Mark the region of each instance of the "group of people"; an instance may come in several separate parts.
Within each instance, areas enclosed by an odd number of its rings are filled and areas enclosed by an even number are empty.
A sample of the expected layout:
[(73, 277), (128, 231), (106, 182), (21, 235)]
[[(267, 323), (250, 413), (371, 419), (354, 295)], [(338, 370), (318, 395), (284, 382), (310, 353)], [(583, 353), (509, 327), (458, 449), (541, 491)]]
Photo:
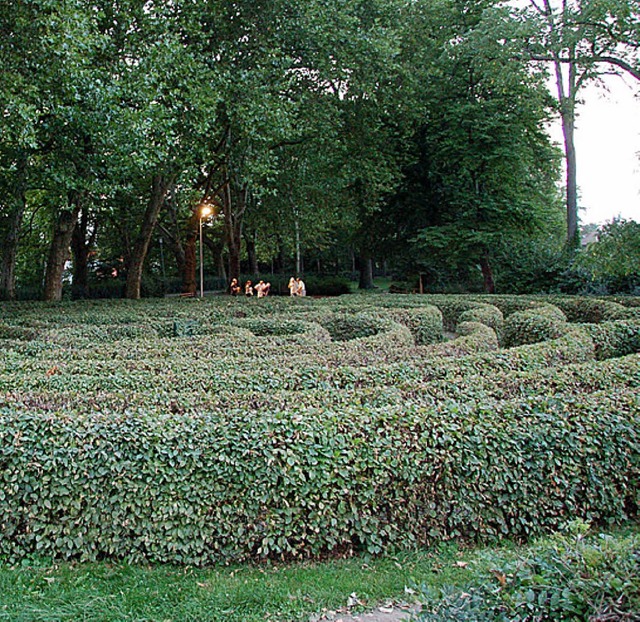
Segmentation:
[[(260, 280), (255, 286), (251, 280), (247, 280), (244, 286), (244, 296), (251, 297), (255, 295), (259, 298), (268, 296), (270, 291), (271, 283)], [(291, 277), (288, 284), (288, 288), (290, 292), (290, 296), (306, 296), (306, 286), (303, 280), (299, 277)], [(233, 296), (241, 295), (243, 289), (237, 279), (233, 278), (229, 287), (229, 293)]]
[[(265, 283), (262, 279), (256, 284), (254, 286), (251, 280), (247, 280), (244, 286), (244, 295), (247, 297), (251, 297), (255, 295), (259, 298), (265, 297), (269, 294), (271, 285), (268, 281)], [(242, 289), (237, 279), (233, 278), (230, 284), (230, 294), (233, 296), (241, 295)]]
[(303, 280), (299, 277), (291, 277), (288, 284), (288, 288), (290, 292), (290, 296), (306, 296), (306, 286)]

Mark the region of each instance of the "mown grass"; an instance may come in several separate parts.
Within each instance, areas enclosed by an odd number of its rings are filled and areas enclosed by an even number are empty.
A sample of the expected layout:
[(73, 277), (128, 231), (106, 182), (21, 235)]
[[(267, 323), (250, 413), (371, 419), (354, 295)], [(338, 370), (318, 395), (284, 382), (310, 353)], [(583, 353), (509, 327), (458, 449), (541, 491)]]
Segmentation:
[[(210, 622), (297, 621), (308, 620), (330, 611), (345, 611), (350, 595), (355, 592), (360, 603), (352, 611), (360, 611), (387, 602), (415, 602), (424, 589), (431, 592), (468, 586), (474, 582), (488, 581), (492, 570), (487, 564), (498, 555), (516, 555), (521, 549), (507, 542), (498, 548), (468, 549), (450, 543), (429, 551), (406, 552), (374, 559), (359, 557), (312, 563), (229, 566), (201, 569), (161, 566), (156, 567), (106, 563), (84, 564), (57, 564), (29, 561), (18, 567), (0, 566), (0, 619), (15, 622)], [(615, 532), (613, 537), (623, 537), (631, 533), (640, 533), (640, 525), (633, 523)]]
[(210, 569), (181, 568), (169, 566), (147, 567), (105, 563), (71, 565), (42, 563), (0, 568), (0, 620), (56, 622), (85, 620), (93, 622), (182, 622), (279, 620), (284, 621), (307, 620), (311, 614), (346, 607), (350, 595), (355, 592), (364, 607), (390, 600), (413, 600), (413, 595), (404, 588), (427, 582), (431, 585), (457, 584), (464, 576), (456, 562), (464, 553), (451, 544), (436, 551), (411, 552), (377, 559), (354, 558), (315, 563), (222, 566)]

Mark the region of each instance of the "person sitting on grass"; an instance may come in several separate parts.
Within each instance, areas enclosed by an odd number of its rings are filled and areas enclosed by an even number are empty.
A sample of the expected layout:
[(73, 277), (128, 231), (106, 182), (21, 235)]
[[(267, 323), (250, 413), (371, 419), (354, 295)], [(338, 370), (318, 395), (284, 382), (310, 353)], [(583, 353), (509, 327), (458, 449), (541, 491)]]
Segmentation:
[(245, 289), (244, 287), (246, 297), (252, 297), (254, 294), (254, 289), (252, 285), (252, 281), (251, 280), (247, 280), (245, 284)]

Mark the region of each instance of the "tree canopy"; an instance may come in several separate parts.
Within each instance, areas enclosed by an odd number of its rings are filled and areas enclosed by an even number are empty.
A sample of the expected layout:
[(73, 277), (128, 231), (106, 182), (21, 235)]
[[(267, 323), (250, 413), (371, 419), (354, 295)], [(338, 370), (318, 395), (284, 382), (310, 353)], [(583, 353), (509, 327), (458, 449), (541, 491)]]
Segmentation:
[[(369, 286), (374, 259), (407, 272), (427, 270), (436, 262), (482, 269), (486, 288), (492, 290), (492, 266), (508, 239), (565, 237), (558, 194), (559, 155), (543, 130), (556, 106), (545, 86), (547, 61), (582, 63), (591, 77), (597, 64), (606, 63), (634, 72), (637, 19), (634, 7), (590, 1), (572, 11), (573, 26), (556, 33), (543, 6), (533, 5), (538, 18), (492, 0), (422, 2), (413, 0), (351, 0), (334, 4), (313, 0), (209, 0), (136, 3), (130, 0), (31, 0), (22, 4), (3, 1), (0, 16), (0, 109), (0, 177), (1, 297), (15, 298), (18, 286), (52, 300), (59, 299), (68, 280), (75, 296), (91, 295), (100, 283), (134, 299), (171, 274), (184, 292), (195, 293), (198, 232), (203, 228), (208, 270), (225, 279), (269, 269), (304, 272), (305, 260), (341, 273), (360, 268), (362, 286)], [(203, 223), (199, 208), (205, 202), (215, 207), (214, 218)], [(579, 57), (567, 51), (569, 32), (578, 33), (573, 50), (581, 50)], [(586, 40), (599, 42), (600, 46), (587, 62)], [(577, 24), (582, 13), (602, 28)]]

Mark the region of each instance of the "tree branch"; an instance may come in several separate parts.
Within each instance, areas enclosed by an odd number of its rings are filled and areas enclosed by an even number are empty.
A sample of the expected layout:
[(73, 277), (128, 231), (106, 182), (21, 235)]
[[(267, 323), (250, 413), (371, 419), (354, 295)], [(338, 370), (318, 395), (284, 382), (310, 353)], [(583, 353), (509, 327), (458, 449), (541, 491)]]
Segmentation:
[(615, 57), (605, 56), (594, 56), (591, 62), (599, 62), (608, 63), (618, 67), (622, 69), (626, 72), (633, 76), (636, 80), (640, 81), (640, 68), (635, 67), (623, 60)]
[(587, 64), (606, 63), (616, 66), (628, 73), (637, 80), (640, 81), (640, 69), (623, 60), (616, 57), (597, 55), (585, 57), (571, 57), (573, 56), (566, 57), (545, 55), (532, 53), (528, 55), (531, 60), (545, 62), (557, 62), (565, 64), (569, 64), (573, 63), (587, 65)]

